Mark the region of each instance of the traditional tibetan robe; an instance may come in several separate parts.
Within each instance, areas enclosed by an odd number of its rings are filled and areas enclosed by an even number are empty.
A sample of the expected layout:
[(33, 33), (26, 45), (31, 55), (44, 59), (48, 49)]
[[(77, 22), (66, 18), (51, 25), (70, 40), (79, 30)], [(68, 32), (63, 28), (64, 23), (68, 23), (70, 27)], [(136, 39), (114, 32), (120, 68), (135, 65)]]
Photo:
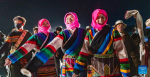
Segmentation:
[(86, 41), (87, 45), (89, 42), (89, 48), (93, 55), (91, 58), (91, 65), (88, 66), (88, 77), (96, 77), (94, 76), (103, 77), (120, 77), (122, 73), (125, 76), (129, 76), (130, 72), (130, 66), (129, 61), (125, 47), (122, 39), (119, 33), (116, 29), (115, 29), (111, 27), (105, 26), (101, 29), (103, 30), (98, 31), (92, 28), (92, 29), (87, 32), (86, 37)]
[[(58, 35), (47, 45), (38, 53), (35, 56), (32, 60), (28, 65), (27, 67), (26, 65), (26, 69), (30, 71), (31, 72), (35, 71), (38, 68), (43, 64), (45, 64), (48, 60), (56, 51), (58, 48), (62, 47), (62, 51), (63, 50), (65, 54), (63, 59), (62, 76), (65, 77), (71, 77), (73, 74), (73, 72), (77, 74), (81, 73), (82, 71), (86, 69), (86, 61), (89, 54), (87, 48), (86, 46), (85, 48), (85, 44), (84, 39), (86, 34), (86, 30), (79, 28), (75, 28), (75, 30), (72, 34), (70, 31), (71, 30), (65, 30), (59, 33), (61, 34)], [(38, 66), (34, 66), (34, 65), (38, 60)]]
[[(10, 32), (6, 38), (5, 42), (4, 43), (1, 47), (0, 50), (0, 54), (4, 53), (7, 54), (7, 55), (3, 56), (6, 58), (8, 54), (8, 52), (10, 54), (11, 53), (10, 48), (10, 44), (12, 48), (16, 45), (16, 41), (17, 43), (18, 41), (18, 40), (24, 31), (25, 30), (21, 31), (17, 31), (15, 30), (11, 32)], [(15, 63), (11, 65), (10, 64), (10, 68), (8, 68), (8, 75), (14, 77), (19, 77), (23, 76), (20, 72), (20, 70), (27, 62), (28, 61), (32, 58), (32, 53), (29, 53), (29, 54), (23, 57), (22, 59)], [(31, 33), (30, 32), (26, 30), (27, 31), (26, 35), (22, 38), (20, 39), (23, 39), (20, 44), (17, 44), (18, 45), (19, 45), (17, 48), (17, 49), (25, 43), (31, 35)]]
[[(23, 45), (17, 50), (12, 54), (8, 56), (8, 57), (14, 65), (15, 61), (16, 62), (31, 51), (32, 49), (36, 47), (37, 50), (39, 51), (43, 49), (48, 43), (52, 41), (55, 36), (55, 34), (50, 32), (48, 37), (44, 34), (44, 33), (40, 32), (36, 34), (31, 36), (25, 43), (24, 45)], [(38, 69), (37, 70), (37, 76), (39, 77), (52, 76), (56, 76), (56, 71), (55, 66), (54, 62), (55, 64), (53, 57), (52, 57), (46, 62), (44, 63), (46, 64), (40, 65), (42, 66)], [(42, 48), (41, 47), (43, 43), (45, 40), (46, 40), (46, 41)], [(48, 38), (48, 39), (47, 41), (46, 38)], [(38, 51), (37, 53), (39, 53)]]

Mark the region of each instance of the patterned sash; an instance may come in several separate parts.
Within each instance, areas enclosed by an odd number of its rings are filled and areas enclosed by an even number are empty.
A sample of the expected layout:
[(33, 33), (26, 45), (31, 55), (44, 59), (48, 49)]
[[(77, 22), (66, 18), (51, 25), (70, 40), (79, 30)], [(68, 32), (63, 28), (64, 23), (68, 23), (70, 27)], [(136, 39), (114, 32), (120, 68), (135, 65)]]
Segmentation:
[[(11, 54), (16, 51), (16, 50), (19, 46), (23, 40), (25, 36), (27, 33), (27, 31), (25, 29), (17, 41), (14, 46), (11, 46), (10, 54)], [(20, 62), (21, 67), (24, 67), (27, 63), (27, 59), (26, 58), (22, 58), (21, 57)]]
[(104, 28), (100, 31), (98, 32), (94, 38), (91, 43), (91, 49), (92, 53), (97, 54), (106, 54), (106, 53), (110, 47), (113, 41), (113, 34), (114, 28), (106, 26), (104, 26)]
[[(83, 44), (86, 33), (86, 30), (85, 29), (77, 28), (76, 29), (72, 35), (65, 43), (63, 47), (63, 51), (64, 50), (66, 54), (73, 56), (78, 54), (80, 51)], [(67, 34), (66, 33), (66, 35), (67, 35)]]
[(16, 51), (16, 50), (19, 46), (23, 40), (27, 32), (25, 29), (17, 41), (14, 46), (11, 47), (10, 54), (11, 54)]

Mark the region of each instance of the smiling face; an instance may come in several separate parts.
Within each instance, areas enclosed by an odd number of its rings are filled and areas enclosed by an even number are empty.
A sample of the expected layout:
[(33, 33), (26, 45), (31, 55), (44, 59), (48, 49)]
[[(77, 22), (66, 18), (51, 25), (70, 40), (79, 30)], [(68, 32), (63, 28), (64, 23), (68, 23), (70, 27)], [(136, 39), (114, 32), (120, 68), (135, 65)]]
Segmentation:
[(75, 19), (76, 18), (72, 15), (67, 15), (66, 18), (66, 23), (69, 24), (73, 23)]
[(43, 20), (42, 26), (45, 27), (49, 27), (49, 23), (45, 20), (44, 22)]
[(121, 22), (120, 24), (116, 25), (116, 29), (121, 33), (124, 32), (124, 26)]
[(103, 25), (105, 23), (106, 19), (106, 17), (102, 14), (98, 14), (96, 21), (96, 23), (101, 24), (99, 25)]

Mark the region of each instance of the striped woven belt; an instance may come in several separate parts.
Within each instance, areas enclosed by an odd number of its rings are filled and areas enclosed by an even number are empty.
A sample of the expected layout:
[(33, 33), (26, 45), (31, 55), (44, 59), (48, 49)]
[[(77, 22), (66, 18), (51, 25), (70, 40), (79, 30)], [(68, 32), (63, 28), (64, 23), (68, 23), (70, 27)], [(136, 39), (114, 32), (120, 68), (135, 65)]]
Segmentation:
[(101, 58), (111, 58), (115, 56), (114, 52), (113, 54), (94, 54), (94, 57)]
[(75, 59), (79, 56), (74, 55), (76, 56), (66, 55), (65, 54), (64, 58), (75, 58)]

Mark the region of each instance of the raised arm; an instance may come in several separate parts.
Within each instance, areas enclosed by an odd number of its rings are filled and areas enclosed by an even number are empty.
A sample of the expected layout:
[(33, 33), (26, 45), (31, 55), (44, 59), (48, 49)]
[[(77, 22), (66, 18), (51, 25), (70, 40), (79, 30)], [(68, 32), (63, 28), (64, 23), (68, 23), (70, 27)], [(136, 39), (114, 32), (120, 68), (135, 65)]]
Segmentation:
[(26, 72), (29, 72), (30, 74), (37, 70), (37, 69), (47, 62), (50, 57), (52, 57), (52, 56), (56, 51), (58, 48), (62, 46), (63, 40), (64, 39), (63, 35), (59, 35), (61, 34), (58, 35), (47, 45), (39, 52), (35, 53), (37, 54), (32, 58), (33, 59), (29, 61), (25, 68), (26, 69), (24, 73), (24, 68), (23, 70), (22, 68), (21, 71), (23, 71), (23, 72), (21, 73), (26, 74)]
[(56, 51), (58, 48), (62, 47), (63, 42), (64, 38), (63, 35), (58, 34), (60, 35), (58, 35), (47, 45), (39, 52), (34, 56), (36, 57), (42, 61), (44, 63), (46, 63), (51, 56), (52, 58), (52, 56)]
[(37, 46), (37, 49), (39, 49), (39, 43), (38, 45), (39, 41), (38, 43), (37, 38), (35, 35), (31, 36), (25, 43), (26, 44), (24, 44), (17, 50), (13, 53), (8, 56), (8, 58), (12, 61), (10, 62), (14, 63), (27, 54), (34, 48)]

